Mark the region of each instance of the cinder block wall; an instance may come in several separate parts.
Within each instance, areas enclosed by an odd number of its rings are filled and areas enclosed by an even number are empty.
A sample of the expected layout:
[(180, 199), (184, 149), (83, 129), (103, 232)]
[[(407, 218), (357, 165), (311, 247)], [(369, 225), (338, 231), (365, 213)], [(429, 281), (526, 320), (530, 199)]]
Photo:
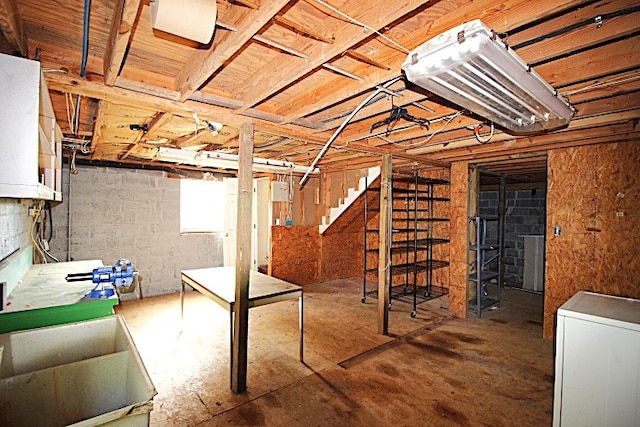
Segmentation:
[[(524, 240), (523, 235), (544, 235), (545, 231), (546, 205), (546, 191), (542, 189), (534, 190), (506, 190), (505, 238), (503, 262), (505, 274), (504, 278), (506, 283), (519, 285), (523, 284), (524, 262)], [(498, 216), (498, 191), (481, 191), (480, 196), (480, 215), (487, 216)]]
[[(79, 167), (77, 175), (70, 175), (70, 193), (69, 189), (69, 175), (66, 167), (63, 174), (63, 203), (51, 209), (54, 223), (51, 252), (62, 261), (70, 260), (101, 259), (105, 265), (113, 265), (120, 258), (130, 259), (143, 278), (143, 294), (149, 296), (179, 291), (181, 270), (193, 268), (223, 266), (223, 247), (221, 234), (191, 234), (181, 235), (179, 229), (179, 179), (168, 179), (165, 172), (97, 167)], [(71, 231), (68, 239), (68, 223)]]
[(31, 223), (31, 219), (28, 215), (28, 206), (16, 199), (10, 199), (0, 198), (0, 261), (7, 257), (15, 251), (23, 248), (31, 244), (29, 233)]

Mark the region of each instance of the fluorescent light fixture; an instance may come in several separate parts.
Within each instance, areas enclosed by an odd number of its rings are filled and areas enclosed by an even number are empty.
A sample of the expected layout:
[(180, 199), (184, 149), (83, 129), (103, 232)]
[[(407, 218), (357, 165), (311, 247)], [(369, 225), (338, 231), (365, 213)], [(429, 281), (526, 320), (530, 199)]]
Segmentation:
[[(213, 151), (204, 151), (196, 152), (183, 149), (178, 149), (163, 147), (159, 147), (157, 155), (157, 159), (160, 161), (184, 164), (205, 167), (211, 167), (238, 170), (239, 164), (239, 160), (237, 155)], [(283, 173), (305, 173), (308, 167), (296, 165), (292, 162), (253, 157), (252, 170), (256, 172)], [(319, 173), (316, 168), (313, 173)]]
[(459, 26), (431, 39), (410, 52), (402, 67), (409, 81), (486, 119), (514, 133), (533, 133), (550, 130), (568, 125), (575, 110), (545, 81), (493, 32), (478, 19)]

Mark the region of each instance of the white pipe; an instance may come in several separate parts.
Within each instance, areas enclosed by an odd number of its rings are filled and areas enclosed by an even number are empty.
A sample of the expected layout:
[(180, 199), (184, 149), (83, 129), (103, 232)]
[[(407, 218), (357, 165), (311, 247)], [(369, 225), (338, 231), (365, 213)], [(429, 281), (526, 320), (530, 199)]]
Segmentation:
[(305, 173), (299, 183), (300, 187), (302, 187), (315, 167), (317, 163), (344, 128), (355, 115), (378, 94), (388, 87), (402, 78), (403, 77), (396, 77), (383, 85), (382, 87), (377, 87), (375, 91), (371, 94), (360, 104), (354, 109), (340, 126), (339, 126), (331, 137), (323, 147)]

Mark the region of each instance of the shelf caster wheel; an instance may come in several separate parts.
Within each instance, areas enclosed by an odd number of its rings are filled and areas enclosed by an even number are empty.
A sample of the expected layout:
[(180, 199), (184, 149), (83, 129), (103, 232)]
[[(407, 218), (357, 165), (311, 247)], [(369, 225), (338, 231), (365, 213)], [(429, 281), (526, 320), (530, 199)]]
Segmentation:
[(363, 297), (361, 300), (361, 302), (362, 304), (366, 303), (366, 297)]
[(388, 306), (388, 310), (391, 310), (392, 308), (392, 304), (389, 304)]
[(415, 318), (417, 314), (416, 311), (412, 311), (410, 315), (412, 317), (410, 318)]

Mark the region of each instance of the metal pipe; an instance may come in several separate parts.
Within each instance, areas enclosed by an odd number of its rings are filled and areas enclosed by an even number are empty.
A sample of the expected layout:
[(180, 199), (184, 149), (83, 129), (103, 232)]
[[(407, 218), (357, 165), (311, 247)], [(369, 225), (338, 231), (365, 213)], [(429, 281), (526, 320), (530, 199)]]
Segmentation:
[(377, 95), (385, 89), (401, 79), (403, 77), (397, 77), (387, 82), (380, 88), (378, 88), (372, 93), (355, 109), (351, 113), (346, 119), (338, 128), (323, 147), (305, 173), (299, 183), (300, 187), (302, 187), (315, 167), (318, 161), (320, 160), (327, 150), (344, 128), (355, 115)]

